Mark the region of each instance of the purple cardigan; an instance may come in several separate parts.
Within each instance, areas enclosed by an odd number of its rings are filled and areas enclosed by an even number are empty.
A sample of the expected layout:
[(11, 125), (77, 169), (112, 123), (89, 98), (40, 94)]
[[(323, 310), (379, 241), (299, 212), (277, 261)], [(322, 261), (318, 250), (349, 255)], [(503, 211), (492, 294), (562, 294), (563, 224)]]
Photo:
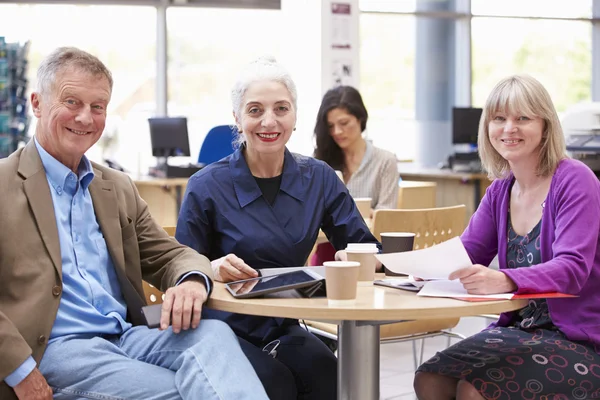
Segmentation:
[[(580, 296), (575, 298), (548, 299), (549, 311), (553, 322), (570, 340), (591, 342), (600, 348), (600, 183), (591, 170), (578, 160), (566, 159), (561, 161), (552, 179), (550, 189), (544, 206), (539, 244), (541, 251), (541, 263), (527, 268), (506, 269), (507, 237), (507, 221), (510, 192), (514, 179), (512, 175), (508, 178), (494, 181), (487, 191), (471, 220), (461, 239), (473, 263), (488, 265), (498, 253), (501, 270), (514, 281), (518, 288), (516, 293), (561, 292)], [(494, 325), (507, 326), (513, 313), (503, 313)]]

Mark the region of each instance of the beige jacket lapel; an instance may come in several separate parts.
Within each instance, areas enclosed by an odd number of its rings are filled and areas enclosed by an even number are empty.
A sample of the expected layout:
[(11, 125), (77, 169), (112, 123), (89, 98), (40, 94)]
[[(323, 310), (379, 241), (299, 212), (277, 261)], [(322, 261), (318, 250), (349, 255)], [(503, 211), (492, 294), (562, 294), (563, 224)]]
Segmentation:
[[(135, 288), (127, 274), (128, 270), (125, 261), (122, 234), (122, 227), (126, 226), (130, 223), (124, 211), (120, 210), (115, 186), (113, 181), (103, 179), (102, 172), (94, 167), (94, 178), (89, 188), (97, 220), (106, 242), (106, 244), (114, 265), (120, 285), (122, 293), (128, 306), (130, 317), (134, 324), (143, 324), (144, 322), (140, 313), (141, 307), (145, 305), (145, 301)], [(139, 266), (130, 266), (139, 268)]]
[(123, 246), (119, 216), (119, 207), (115, 188), (113, 181), (102, 179), (102, 172), (94, 168), (94, 178), (89, 187), (96, 216), (117, 272), (125, 274), (125, 266)]
[(42, 240), (48, 252), (56, 270), (62, 281), (62, 266), (60, 250), (60, 245), (53, 204), (49, 186), (43, 165), (33, 139), (24, 147), (19, 160), (18, 172), (24, 179), (23, 186), (26, 197), (31, 208)]

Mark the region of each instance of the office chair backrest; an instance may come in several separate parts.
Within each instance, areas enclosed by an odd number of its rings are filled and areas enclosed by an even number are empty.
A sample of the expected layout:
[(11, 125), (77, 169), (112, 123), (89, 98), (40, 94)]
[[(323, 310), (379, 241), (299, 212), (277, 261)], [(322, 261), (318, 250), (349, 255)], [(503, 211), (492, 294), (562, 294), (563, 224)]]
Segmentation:
[[(164, 299), (164, 293), (157, 288), (150, 284), (145, 281), (142, 281), (144, 293), (146, 298), (147, 305), (157, 304), (161, 304)], [(164, 226), (163, 228), (169, 236), (174, 237), (175, 233), (176, 227), (172, 226)]]
[(381, 240), (380, 234), (383, 232), (414, 232), (416, 235), (414, 245), (414, 250), (423, 249), (461, 235), (465, 228), (466, 205), (459, 205), (457, 206), (421, 209), (377, 210), (374, 212), (372, 232), (377, 239)]
[(217, 161), (233, 153), (233, 142), (237, 134), (237, 129), (229, 125), (221, 125), (212, 128), (205, 137), (200, 150), (198, 159), (198, 163), (207, 165)]

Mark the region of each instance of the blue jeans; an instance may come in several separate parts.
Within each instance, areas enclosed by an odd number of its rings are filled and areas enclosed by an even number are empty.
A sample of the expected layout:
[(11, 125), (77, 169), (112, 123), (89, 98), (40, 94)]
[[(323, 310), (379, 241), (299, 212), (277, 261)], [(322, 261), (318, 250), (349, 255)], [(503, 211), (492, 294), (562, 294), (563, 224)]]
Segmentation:
[(151, 400), (190, 399), (212, 400), (241, 399), (268, 399), (264, 389), (250, 363), (243, 353), (236, 336), (224, 322), (213, 320), (202, 320), (198, 328), (174, 334), (170, 327), (166, 332), (137, 325), (120, 336), (105, 337), (89, 335), (69, 335), (50, 342), (41, 361), (39, 368), (53, 390), (55, 399)]

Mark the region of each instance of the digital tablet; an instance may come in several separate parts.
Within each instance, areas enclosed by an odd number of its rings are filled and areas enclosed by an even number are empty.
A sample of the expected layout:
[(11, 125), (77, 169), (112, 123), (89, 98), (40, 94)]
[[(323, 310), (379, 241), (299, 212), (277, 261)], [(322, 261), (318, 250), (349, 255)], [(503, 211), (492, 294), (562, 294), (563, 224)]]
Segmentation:
[(262, 296), (268, 294), (287, 290), (304, 288), (315, 285), (323, 280), (322, 276), (309, 270), (299, 270), (296, 271), (262, 277), (255, 278), (227, 283), (224, 287), (236, 298), (249, 298)]
[(381, 280), (375, 280), (374, 285), (384, 286), (399, 289), (417, 292), (420, 290), (424, 283), (425, 282), (413, 281), (409, 280), (405, 278), (393, 279), (388, 279)]

